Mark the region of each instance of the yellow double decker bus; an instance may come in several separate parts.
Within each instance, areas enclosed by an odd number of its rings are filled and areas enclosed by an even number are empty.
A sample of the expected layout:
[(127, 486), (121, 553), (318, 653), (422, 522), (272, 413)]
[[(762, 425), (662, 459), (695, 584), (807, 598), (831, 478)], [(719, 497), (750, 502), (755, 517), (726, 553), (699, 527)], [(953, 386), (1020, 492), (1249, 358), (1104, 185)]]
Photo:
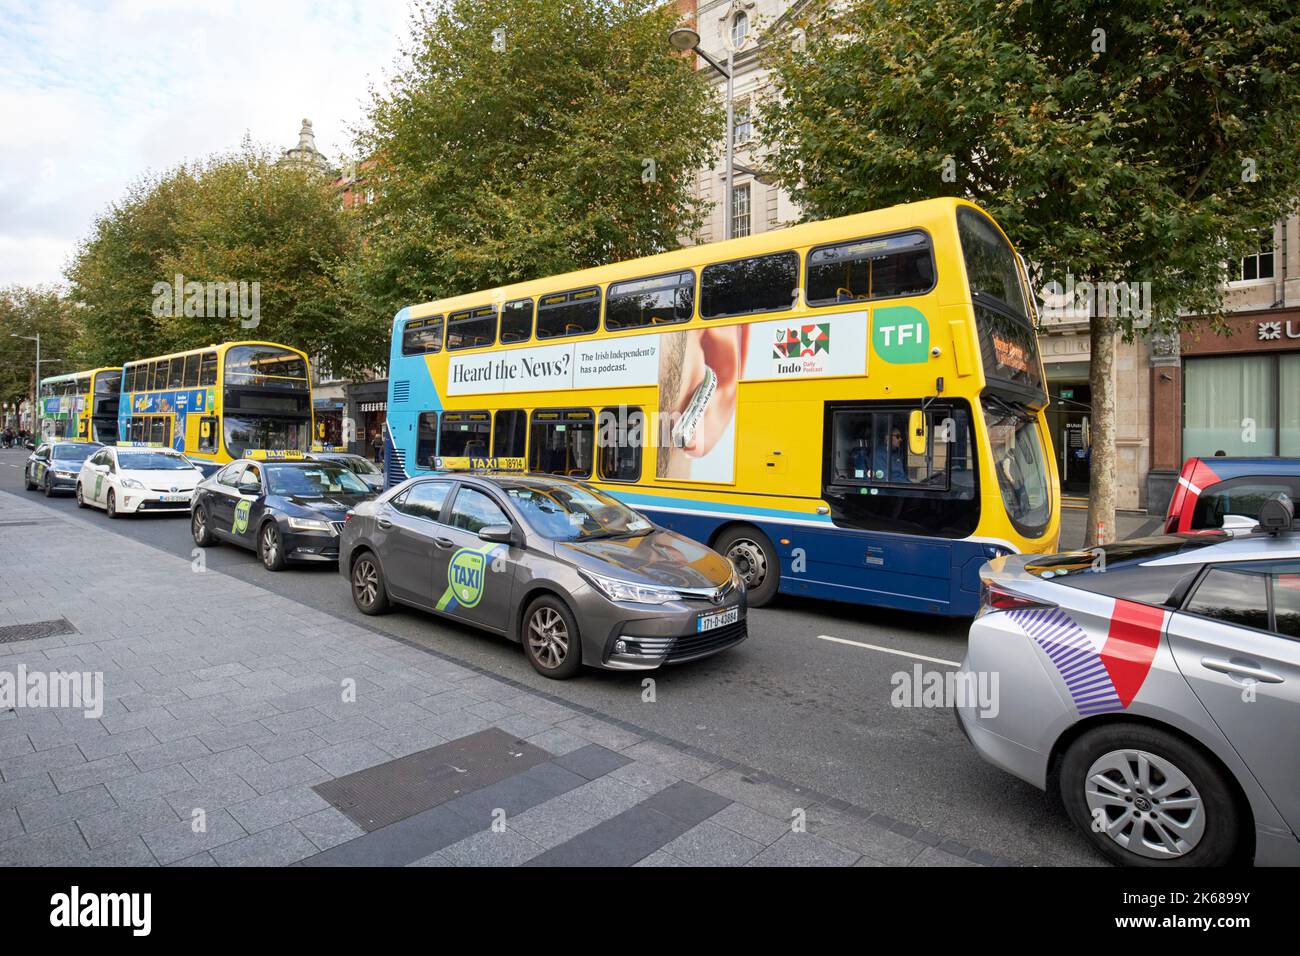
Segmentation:
[(1054, 550), (1060, 529), (1058, 481), (1043, 413), (1047, 403), (1031, 294), (1023, 263), (998, 225), (974, 204), (947, 197), (789, 228), (408, 307), (395, 317), (391, 344), (385, 463), (388, 484), (438, 468), (440, 458), (524, 457), (530, 470), (587, 479), (653, 519), (727, 553), (748, 582), (751, 605), (763, 605), (779, 592), (951, 615), (973, 615), (979, 604), (979, 566), (999, 553)]
[(306, 452), (312, 440), (313, 416), (309, 361), (305, 352), (274, 342), (231, 342), (130, 362), (123, 367), (117, 430), (119, 440), (157, 444), (182, 452), (207, 472), (242, 455), (250, 448)]
[(42, 438), (93, 441), (108, 444), (115, 444), (122, 372), (121, 368), (104, 367), (49, 377), (42, 380), (39, 392)]

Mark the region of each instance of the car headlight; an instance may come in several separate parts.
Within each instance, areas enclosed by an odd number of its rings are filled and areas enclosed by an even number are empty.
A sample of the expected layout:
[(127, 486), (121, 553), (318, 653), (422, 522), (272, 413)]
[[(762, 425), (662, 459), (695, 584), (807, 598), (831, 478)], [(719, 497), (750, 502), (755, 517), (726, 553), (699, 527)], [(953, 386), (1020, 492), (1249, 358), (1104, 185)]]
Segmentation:
[(126, 488), (145, 490), (144, 484), (138, 480), (130, 478), (123, 478), (121, 481), (121, 485)]
[(289, 529), (299, 531), (333, 531), (332, 526), (329, 521), (323, 519), (311, 518), (301, 518), (289, 517), (287, 520)]
[(56, 470), (54, 473), (55, 477), (60, 478), (71, 478), (75, 477), (74, 473), (67, 471)]
[(680, 600), (682, 595), (670, 588), (645, 585), (615, 579), (584, 570), (579, 570), (580, 575), (608, 599), (612, 601), (652, 604), (663, 604)]

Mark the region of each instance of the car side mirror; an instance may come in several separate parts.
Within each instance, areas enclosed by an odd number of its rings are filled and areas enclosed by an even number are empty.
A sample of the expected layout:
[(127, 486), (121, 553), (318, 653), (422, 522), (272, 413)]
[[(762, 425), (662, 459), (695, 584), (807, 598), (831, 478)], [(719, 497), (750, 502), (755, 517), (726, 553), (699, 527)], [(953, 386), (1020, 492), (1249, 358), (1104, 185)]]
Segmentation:
[(237, 484), (237, 489), (240, 493), (255, 494), (259, 493), (261, 489), (260, 481), (248, 481), (242, 480)]
[(509, 544), (515, 544), (514, 528), (507, 524), (489, 525), (480, 529), (478, 534), (482, 541)]

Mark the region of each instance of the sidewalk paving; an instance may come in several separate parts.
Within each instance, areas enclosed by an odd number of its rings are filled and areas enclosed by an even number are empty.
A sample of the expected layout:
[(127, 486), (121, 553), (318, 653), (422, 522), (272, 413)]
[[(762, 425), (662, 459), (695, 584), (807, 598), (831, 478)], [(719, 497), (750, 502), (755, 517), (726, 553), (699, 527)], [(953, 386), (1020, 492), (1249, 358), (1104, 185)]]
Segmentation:
[[(637, 727), (327, 613), (114, 534), (79, 516), (62, 515), (0, 491), (0, 678), (20, 672), (103, 672), (103, 713), (94, 719), (78, 708), (0, 711), (0, 866), (17, 865), (906, 865), (1009, 864), (1004, 860)], [(35, 638), (18, 627), (42, 622), (59, 633)], [(807, 826), (791, 826), (800, 810)]]

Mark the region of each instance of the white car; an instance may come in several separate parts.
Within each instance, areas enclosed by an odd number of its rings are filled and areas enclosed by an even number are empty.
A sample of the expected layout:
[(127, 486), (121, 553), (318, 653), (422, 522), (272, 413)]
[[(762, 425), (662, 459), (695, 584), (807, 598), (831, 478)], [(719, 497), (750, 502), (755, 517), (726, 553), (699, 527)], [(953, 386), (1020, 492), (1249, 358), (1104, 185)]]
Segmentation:
[(84, 461), (76, 480), (75, 494), (79, 507), (102, 507), (111, 518), (143, 511), (168, 511), (188, 513), (195, 488), (203, 477), (201, 470), (178, 452), (161, 447), (121, 445), (104, 447)]

